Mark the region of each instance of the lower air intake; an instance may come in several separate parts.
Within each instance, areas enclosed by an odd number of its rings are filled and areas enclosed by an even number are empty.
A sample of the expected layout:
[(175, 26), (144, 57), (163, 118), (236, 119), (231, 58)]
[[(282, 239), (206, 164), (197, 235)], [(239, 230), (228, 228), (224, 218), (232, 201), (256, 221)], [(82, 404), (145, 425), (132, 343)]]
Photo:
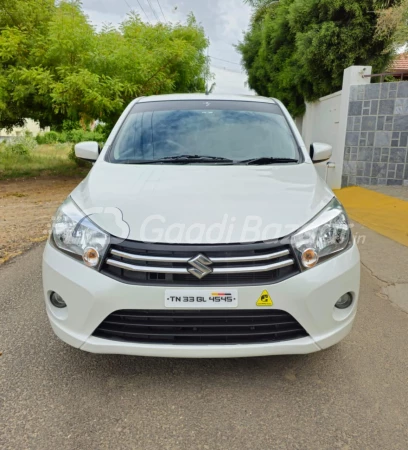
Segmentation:
[(159, 310), (123, 310), (114, 312), (105, 319), (94, 332), (93, 336), (100, 338), (135, 343), (185, 345), (213, 345), (270, 343), (296, 339), (308, 336), (304, 328), (289, 313), (278, 310), (197, 310), (193, 311)]

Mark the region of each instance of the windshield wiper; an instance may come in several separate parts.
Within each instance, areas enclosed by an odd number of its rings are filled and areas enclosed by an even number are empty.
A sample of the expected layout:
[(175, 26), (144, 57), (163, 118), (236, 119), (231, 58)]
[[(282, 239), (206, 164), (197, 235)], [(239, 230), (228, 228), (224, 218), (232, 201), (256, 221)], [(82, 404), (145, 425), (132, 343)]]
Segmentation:
[(263, 157), (258, 157), (260, 158), (256, 158), (240, 161), (241, 164), (252, 165), (266, 165), (270, 164), (289, 163), (296, 163), (300, 162), (297, 159), (287, 158)]
[(176, 156), (171, 156), (158, 159), (154, 160), (133, 160), (121, 161), (121, 163), (126, 164), (160, 164), (183, 163), (190, 163), (188, 162), (201, 163), (212, 162), (219, 163), (217, 162), (224, 163), (233, 164), (234, 162), (233, 160), (226, 158), (214, 156), (200, 155), (178, 155)]
[(230, 159), (222, 157), (207, 155), (179, 155), (175, 156), (171, 156), (163, 158), (162, 159), (162, 160), (169, 161), (181, 161), (185, 160), (192, 161), (205, 161), (224, 162), (233, 163), (234, 161)]
[(242, 164), (247, 165), (263, 165), (285, 163), (297, 163), (298, 159), (285, 158), (263, 157), (256, 158), (240, 161), (236, 161), (227, 158), (207, 155), (178, 155), (176, 156), (172, 156), (151, 160), (130, 160), (118, 161), (119, 163), (126, 164), (151, 164), (194, 163), (209, 163), (233, 164), (238, 165)]

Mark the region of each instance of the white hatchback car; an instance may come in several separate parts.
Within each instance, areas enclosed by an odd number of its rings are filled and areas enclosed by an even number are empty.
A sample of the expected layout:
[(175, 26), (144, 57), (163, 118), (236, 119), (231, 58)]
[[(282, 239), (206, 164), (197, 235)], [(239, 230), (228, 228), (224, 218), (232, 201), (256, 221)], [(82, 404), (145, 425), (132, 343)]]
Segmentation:
[(89, 174), (58, 209), (43, 257), (43, 280), (46, 308), (53, 330), (66, 343), (89, 352), (168, 357), (237, 357), (310, 353), (329, 347), (343, 339), (350, 331), (355, 317), (359, 293), (360, 273), (359, 251), (353, 240), (345, 211), (332, 192), (318, 175), (313, 164), (331, 158), (331, 146), (314, 143), (309, 154), (289, 113), (278, 100), (259, 97), (207, 95), (195, 94), (160, 96), (136, 99), (125, 110), (101, 151), (95, 141), (76, 145), (76, 156), (96, 162)]

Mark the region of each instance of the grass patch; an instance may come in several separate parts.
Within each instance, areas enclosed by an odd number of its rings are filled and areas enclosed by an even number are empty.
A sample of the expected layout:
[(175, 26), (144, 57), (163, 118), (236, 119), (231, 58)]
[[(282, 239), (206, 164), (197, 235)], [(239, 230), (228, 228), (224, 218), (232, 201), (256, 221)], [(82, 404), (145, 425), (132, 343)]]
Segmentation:
[(0, 147), (0, 180), (27, 177), (35, 177), (45, 175), (75, 177), (84, 177), (88, 172), (90, 167), (80, 167), (68, 157), (72, 144), (39, 145), (27, 154), (21, 154), (8, 151), (6, 145), (2, 144)]

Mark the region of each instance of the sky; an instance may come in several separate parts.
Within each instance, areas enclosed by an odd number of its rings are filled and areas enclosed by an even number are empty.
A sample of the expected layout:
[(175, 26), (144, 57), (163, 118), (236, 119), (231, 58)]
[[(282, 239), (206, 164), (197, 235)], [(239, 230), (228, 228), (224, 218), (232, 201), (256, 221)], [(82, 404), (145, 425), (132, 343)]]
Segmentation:
[(209, 53), (212, 58), (211, 62), (212, 72), (214, 73), (216, 86), (214, 92), (221, 93), (231, 93), (246, 94), (253, 93), (246, 85), (247, 76), (242, 68), (240, 55), (234, 47), (242, 38), (243, 33), (248, 27), (252, 9), (241, 0), (82, 0), (83, 7), (91, 22), (98, 28), (105, 23), (118, 24), (123, 20), (128, 12), (132, 9), (139, 13), (142, 19), (155, 23), (159, 20), (173, 22), (184, 22), (189, 12), (193, 12), (198, 22), (202, 24), (210, 41)]

